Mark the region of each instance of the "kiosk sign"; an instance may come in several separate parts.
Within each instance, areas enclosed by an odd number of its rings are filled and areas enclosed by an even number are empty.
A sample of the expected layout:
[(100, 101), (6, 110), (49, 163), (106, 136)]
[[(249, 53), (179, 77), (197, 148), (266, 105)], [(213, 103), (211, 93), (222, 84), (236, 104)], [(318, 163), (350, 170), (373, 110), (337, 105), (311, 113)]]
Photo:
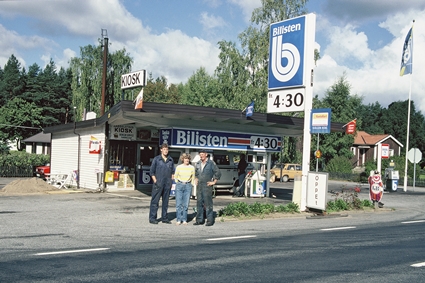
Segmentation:
[(140, 70), (142, 71), (138, 71), (130, 73), (125, 74), (121, 76), (121, 88), (122, 90), (136, 87), (142, 87), (146, 85), (146, 79), (147, 81), (146, 74), (146, 70)]

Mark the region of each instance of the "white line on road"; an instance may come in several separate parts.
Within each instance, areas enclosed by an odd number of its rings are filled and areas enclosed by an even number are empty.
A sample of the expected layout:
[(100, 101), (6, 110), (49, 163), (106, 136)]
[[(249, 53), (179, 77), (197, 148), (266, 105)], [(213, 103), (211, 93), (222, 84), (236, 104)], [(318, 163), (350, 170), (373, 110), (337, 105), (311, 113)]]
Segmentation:
[(56, 252), (52, 252), (38, 253), (33, 255), (39, 255), (37, 256), (44, 255), (48, 255), (63, 254), (74, 253), (91, 252), (106, 250), (108, 250), (111, 248), (97, 248), (93, 249), (86, 249), (74, 250), (62, 251)]
[(417, 263), (410, 266), (414, 267), (424, 267), (425, 266), (425, 262), (420, 262), (422, 263)]
[(414, 221), (410, 221), (400, 222), (403, 224), (420, 223), (425, 222), (425, 220), (416, 220)]
[(357, 227), (353, 226), (346, 226), (348, 227), (343, 227), (331, 228), (319, 229), (322, 231), (326, 231), (341, 230), (350, 229), (354, 229)]
[(145, 198), (137, 197), (133, 197), (125, 195), (118, 194), (112, 193), (107, 193), (107, 194), (115, 196), (124, 197), (128, 198), (141, 200)]
[(237, 239), (250, 238), (254, 238), (258, 236), (254, 235), (247, 235), (245, 236), (241, 236), (229, 237), (215, 238), (207, 239), (207, 241), (213, 241), (230, 240)]

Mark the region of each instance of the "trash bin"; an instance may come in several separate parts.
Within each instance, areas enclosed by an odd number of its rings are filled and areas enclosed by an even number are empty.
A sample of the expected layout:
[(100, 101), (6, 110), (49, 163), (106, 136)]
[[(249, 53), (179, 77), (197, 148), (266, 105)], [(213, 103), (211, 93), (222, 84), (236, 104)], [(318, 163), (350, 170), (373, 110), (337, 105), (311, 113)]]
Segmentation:
[(97, 175), (97, 183), (99, 186), (100, 187), (103, 181), (103, 172), (98, 172), (96, 173)]

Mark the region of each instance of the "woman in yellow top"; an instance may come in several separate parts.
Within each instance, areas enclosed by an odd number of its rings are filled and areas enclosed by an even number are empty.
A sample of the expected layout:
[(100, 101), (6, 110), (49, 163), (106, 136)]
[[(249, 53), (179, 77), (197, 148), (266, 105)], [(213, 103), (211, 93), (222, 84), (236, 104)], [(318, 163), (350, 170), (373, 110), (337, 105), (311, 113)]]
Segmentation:
[(190, 163), (191, 155), (184, 153), (179, 157), (183, 164), (177, 165), (174, 175), (176, 186), (176, 193), (175, 197), (176, 201), (176, 215), (177, 225), (183, 224), (186, 225), (187, 223), (187, 215), (189, 202), (192, 188), (194, 183), (195, 177), (195, 168)]

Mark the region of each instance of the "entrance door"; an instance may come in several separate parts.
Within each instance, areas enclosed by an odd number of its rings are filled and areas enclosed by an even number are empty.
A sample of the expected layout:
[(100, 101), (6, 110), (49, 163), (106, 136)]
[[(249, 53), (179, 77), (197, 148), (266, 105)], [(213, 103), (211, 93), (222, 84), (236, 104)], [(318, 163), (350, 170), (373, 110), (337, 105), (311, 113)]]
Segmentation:
[(138, 144), (137, 157), (137, 177), (136, 190), (151, 190), (152, 180), (150, 174), (150, 166), (153, 159), (159, 152), (157, 144), (142, 144)]

